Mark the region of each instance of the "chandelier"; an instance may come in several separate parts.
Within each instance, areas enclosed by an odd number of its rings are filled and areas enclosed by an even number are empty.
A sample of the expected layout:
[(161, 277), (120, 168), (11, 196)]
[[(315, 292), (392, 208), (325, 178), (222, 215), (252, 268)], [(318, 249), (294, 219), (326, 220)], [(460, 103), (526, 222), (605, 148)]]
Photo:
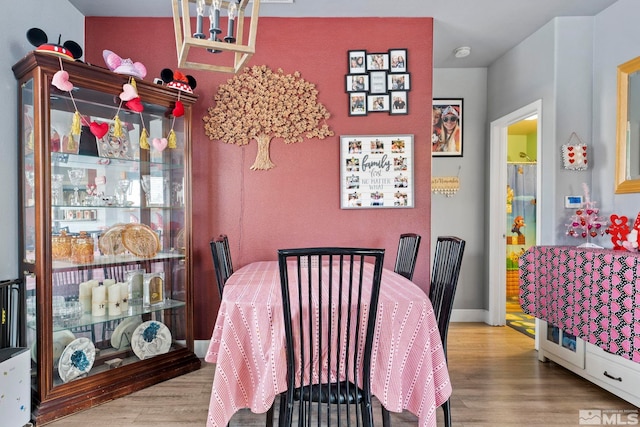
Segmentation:
[[(237, 73), (246, 63), (255, 52), (255, 46), (260, 0), (253, 0), (252, 5), (247, 43), (243, 43), (244, 31), (244, 16), (249, 0), (172, 0), (172, 9), (178, 61), (178, 68), (194, 69), (218, 72)], [(227, 31), (225, 35), (220, 27), (220, 17), (224, 15), (222, 11), (226, 11), (227, 21)], [(191, 13), (195, 12), (196, 31), (192, 31)], [(194, 47), (195, 52), (189, 50)]]

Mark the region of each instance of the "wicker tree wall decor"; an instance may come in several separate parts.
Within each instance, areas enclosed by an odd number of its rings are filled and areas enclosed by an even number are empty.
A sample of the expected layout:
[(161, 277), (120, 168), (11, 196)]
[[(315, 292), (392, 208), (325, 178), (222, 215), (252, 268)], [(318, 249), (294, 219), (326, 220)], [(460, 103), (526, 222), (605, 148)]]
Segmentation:
[(327, 109), (317, 100), (318, 92), (314, 84), (302, 79), (299, 72), (287, 75), (280, 69), (275, 72), (264, 65), (249, 68), (229, 79), (226, 84), (222, 84), (214, 98), (215, 105), (208, 108), (208, 113), (203, 117), (205, 132), (209, 139), (242, 146), (247, 144), (253, 139), (258, 140), (258, 154), (250, 170), (269, 170), (276, 165), (270, 160), (269, 148), (272, 137), (282, 138), (286, 144), (300, 142), (306, 137), (323, 139), (334, 134), (325, 121), (331, 116)]

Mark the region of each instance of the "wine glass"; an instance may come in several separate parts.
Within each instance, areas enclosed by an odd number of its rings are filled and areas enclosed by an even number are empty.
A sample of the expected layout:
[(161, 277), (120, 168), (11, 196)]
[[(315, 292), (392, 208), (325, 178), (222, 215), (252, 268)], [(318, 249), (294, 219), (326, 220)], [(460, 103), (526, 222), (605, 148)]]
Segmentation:
[(52, 177), (51, 185), (52, 205), (58, 205), (62, 204), (63, 184), (64, 174), (53, 174)]
[(129, 190), (131, 182), (129, 179), (120, 179), (118, 182), (116, 191), (118, 198), (118, 204), (121, 206), (126, 206), (128, 203), (127, 198), (127, 194)]
[(70, 201), (70, 205), (76, 206), (80, 205), (79, 195), (78, 194), (79, 186), (82, 182), (84, 178), (85, 174), (85, 170), (83, 169), (76, 168), (68, 170), (68, 175), (72, 185), (74, 186), (74, 192), (72, 196)]
[(150, 175), (143, 175), (140, 181), (143, 192), (144, 190), (146, 203), (147, 207), (149, 205), (150, 195)]

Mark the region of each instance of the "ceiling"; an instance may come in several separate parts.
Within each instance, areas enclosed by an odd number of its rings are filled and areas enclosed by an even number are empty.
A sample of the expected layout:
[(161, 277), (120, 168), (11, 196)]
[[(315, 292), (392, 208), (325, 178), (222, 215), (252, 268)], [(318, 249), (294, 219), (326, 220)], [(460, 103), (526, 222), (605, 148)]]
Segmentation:
[[(433, 55), (435, 68), (453, 68), (486, 67), (556, 16), (594, 16), (618, 0), (406, 0), (393, 4), (384, 0), (263, 0), (260, 7), (260, 16), (271, 17), (434, 17), (434, 40)], [(86, 16), (125, 16), (166, 17), (171, 16), (171, 0), (67, 0)], [(453, 50), (461, 46), (471, 46), (472, 52), (467, 58), (455, 59)], [(402, 39), (389, 34), (391, 47), (402, 47)]]

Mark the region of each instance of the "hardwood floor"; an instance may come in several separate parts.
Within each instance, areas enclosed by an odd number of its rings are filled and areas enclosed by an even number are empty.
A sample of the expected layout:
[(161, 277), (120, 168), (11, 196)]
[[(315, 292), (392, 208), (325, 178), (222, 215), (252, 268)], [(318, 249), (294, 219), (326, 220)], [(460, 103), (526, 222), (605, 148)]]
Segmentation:
[[(448, 347), (449, 370), (453, 386), (453, 394), (451, 399), (453, 423), (455, 427), (524, 426), (579, 426), (579, 409), (636, 410), (637, 408), (551, 362), (539, 363), (532, 339), (508, 327), (495, 327), (474, 323), (451, 323)], [(203, 369), (163, 383), (46, 425), (52, 427), (77, 427), (90, 425), (115, 427), (144, 426), (154, 427), (205, 426), (214, 366), (203, 362)], [(242, 410), (231, 421), (231, 426), (264, 426), (265, 415)], [(392, 414), (393, 427), (417, 426), (417, 417), (405, 412), (401, 414)], [(442, 410), (438, 408), (438, 423), (442, 426)], [(378, 417), (381, 411), (376, 406), (374, 414)], [(376, 419), (376, 425), (382, 424)]]

